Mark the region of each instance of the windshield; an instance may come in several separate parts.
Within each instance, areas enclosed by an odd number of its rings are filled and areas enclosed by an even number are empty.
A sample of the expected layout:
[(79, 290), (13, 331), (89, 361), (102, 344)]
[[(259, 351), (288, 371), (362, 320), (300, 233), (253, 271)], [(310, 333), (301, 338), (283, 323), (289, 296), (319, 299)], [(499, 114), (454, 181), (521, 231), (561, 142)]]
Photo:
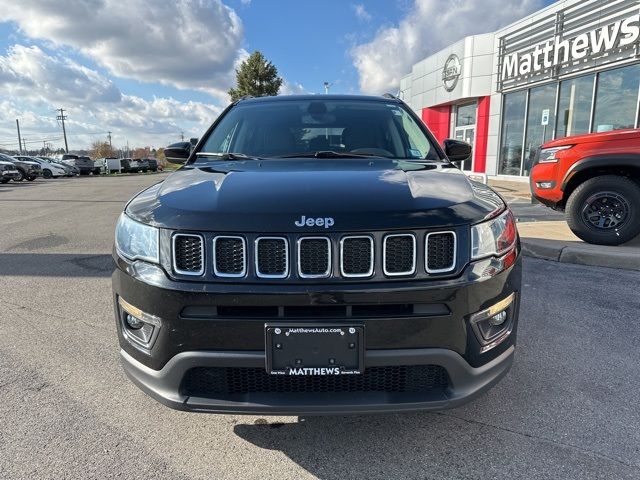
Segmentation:
[[(232, 153), (264, 158), (283, 157), (297, 155), (308, 156), (318, 152), (332, 151), (347, 156), (351, 154), (399, 159), (439, 159), (437, 152), (425, 134), (403, 105), (393, 102), (358, 100), (333, 100), (313, 99), (247, 103), (241, 103), (230, 110), (211, 133), (199, 153)], [(206, 162), (212, 159), (200, 156), (196, 162)]]

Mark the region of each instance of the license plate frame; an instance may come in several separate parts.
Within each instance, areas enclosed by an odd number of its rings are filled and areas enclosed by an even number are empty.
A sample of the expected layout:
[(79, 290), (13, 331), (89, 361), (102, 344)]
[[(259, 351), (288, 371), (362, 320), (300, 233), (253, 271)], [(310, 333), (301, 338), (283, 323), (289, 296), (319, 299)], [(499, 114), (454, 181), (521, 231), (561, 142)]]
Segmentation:
[(323, 324), (282, 323), (266, 323), (265, 328), (265, 365), (267, 374), (274, 375), (297, 376), (317, 376), (356, 375), (364, 373), (364, 325), (360, 324), (341, 325), (333, 323)]

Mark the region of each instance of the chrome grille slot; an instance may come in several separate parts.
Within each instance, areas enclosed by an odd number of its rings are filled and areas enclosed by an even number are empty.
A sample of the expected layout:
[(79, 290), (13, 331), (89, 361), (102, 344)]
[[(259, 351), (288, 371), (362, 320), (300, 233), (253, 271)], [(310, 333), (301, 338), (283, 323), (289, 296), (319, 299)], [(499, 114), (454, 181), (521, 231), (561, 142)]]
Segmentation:
[(247, 257), (246, 252), (246, 243), (244, 238), (239, 236), (219, 236), (214, 238), (213, 242), (214, 260), (214, 274), (221, 277), (241, 277), (245, 276), (246, 272)]
[(172, 237), (173, 268), (176, 273), (183, 275), (201, 276), (204, 272), (204, 240), (200, 235), (192, 234), (177, 234)]
[(456, 237), (455, 232), (451, 231), (445, 232), (436, 232), (427, 234), (426, 238), (425, 253), (425, 265), (427, 273), (442, 273), (449, 272), (455, 269), (456, 257)]
[(331, 243), (328, 237), (305, 237), (299, 239), (297, 252), (298, 260), (298, 274), (303, 278), (324, 278), (329, 276), (331, 272)]
[(374, 270), (374, 243), (372, 238), (368, 236), (351, 236), (342, 238), (340, 245), (340, 263), (342, 276), (347, 277), (368, 277), (372, 275)]
[(256, 275), (261, 278), (283, 278), (287, 277), (289, 269), (289, 261), (288, 242), (286, 238), (278, 237), (261, 237), (256, 240), (255, 247), (255, 261)]
[(385, 236), (383, 247), (383, 266), (385, 275), (390, 276), (410, 275), (416, 272), (416, 242), (414, 234), (393, 234)]

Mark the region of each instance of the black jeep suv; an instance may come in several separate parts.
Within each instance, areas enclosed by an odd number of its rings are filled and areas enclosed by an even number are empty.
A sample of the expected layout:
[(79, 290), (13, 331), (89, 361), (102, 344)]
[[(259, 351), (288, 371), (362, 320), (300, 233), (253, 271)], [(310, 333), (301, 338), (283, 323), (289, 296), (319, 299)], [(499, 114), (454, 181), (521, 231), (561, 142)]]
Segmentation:
[(186, 164), (161, 182), (134, 196), (118, 220), (115, 235), (113, 289), (121, 358), (128, 376), (149, 395), (173, 408), (192, 411), (280, 414), (310, 414), (438, 409), (460, 406), (491, 387), (507, 372), (513, 361), (520, 299), (521, 269), (519, 240), (513, 216), (499, 195), (484, 185), (472, 182), (451, 162), (469, 159), (471, 146), (449, 139), (441, 149), (423, 123), (403, 102), (392, 97), (328, 96), (246, 98), (227, 107), (194, 148), (188, 141), (165, 149), (167, 159)]

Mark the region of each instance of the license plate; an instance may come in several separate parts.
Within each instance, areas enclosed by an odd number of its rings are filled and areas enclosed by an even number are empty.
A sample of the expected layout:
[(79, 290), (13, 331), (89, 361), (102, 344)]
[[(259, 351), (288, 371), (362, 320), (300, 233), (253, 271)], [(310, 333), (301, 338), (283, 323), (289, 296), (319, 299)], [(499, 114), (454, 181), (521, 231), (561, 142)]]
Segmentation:
[(265, 328), (266, 350), (266, 369), (268, 374), (277, 375), (304, 376), (322, 376), (356, 374), (363, 374), (364, 364), (364, 327), (360, 325), (312, 325), (266, 324)]

